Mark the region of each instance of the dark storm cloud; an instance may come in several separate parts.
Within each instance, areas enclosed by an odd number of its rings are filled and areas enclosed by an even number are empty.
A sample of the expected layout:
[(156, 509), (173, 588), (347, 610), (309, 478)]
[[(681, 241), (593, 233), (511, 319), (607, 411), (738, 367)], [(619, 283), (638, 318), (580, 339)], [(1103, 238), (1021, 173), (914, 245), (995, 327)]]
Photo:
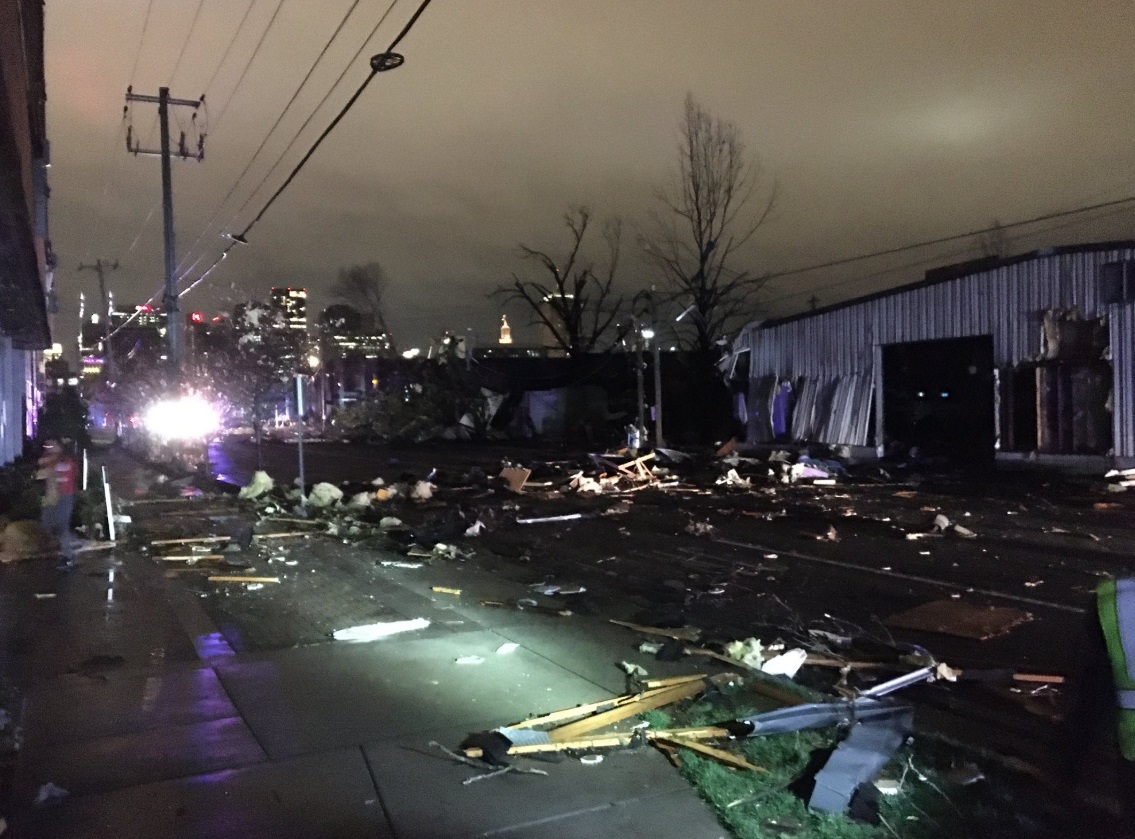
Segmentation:
[[(625, 216), (631, 230), (645, 219), (653, 190), (670, 176), (683, 97), (691, 90), (714, 112), (735, 121), (781, 191), (777, 214), (745, 255), (756, 272), (781, 270), (1135, 192), (1130, 134), (1135, 103), (1127, 46), (1135, 32), (1135, 8), (1128, 2), (854, 2), (779, 2), (755, 0), (435, 0), (403, 45), (406, 66), (378, 78), (241, 248), (184, 302), (208, 310), (276, 284), (307, 284), (318, 307), (339, 266), (378, 258), (393, 276), (391, 321), (406, 345), (448, 328), (494, 332), (499, 312), (484, 295), (518, 268), (516, 242), (554, 248), (563, 242), (559, 217), (571, 203)], [(126, 83), (145, 93), (167, 83), (197, 7), (195, 0), (155, 0), (133, 80), (129, 77), (149, 0), (49, 0), (47, 7), (49, 117), (54, 156), (52, 226), (65, 309), (62, 332), (74, 334), (74, 294), (94, 284), (73, 265), (100, 256), (123, 260), (114, 283), (123, 302), (144, 298), (159, 287), (161, 267), (160, 211), (141, 227), (159, 194), (157, 161), (127, 157), (116, 134)], [(351, 2), (288, 0), (235, 96), (229, 96), (277, 2), (259, 0), (210, 90), (207, 161), (174, 164), (179, 258), (197, 239)], [(363, 0), (322, 66), (189, 261), (207, 267), (221, 250), (220, 232), (326, 92), (389, 3)], [(919, 259), (959, 259), (972, 254), (955, 247), (774, 281), (768, 292), (772, 312), (803, 308), (812, 292), (825, 302), (917, 277)], [(203, 91), (247, 7), (246, 0), (206, 0), (172, 87), (174, 95), (193, 98)], [(367, 72), (366, 58), (386, 45), (416, 5), (402, 1), (285, 161), (228, 229), (241, 229)], [(1018, 249), (1131, 234), (1132, 211), (1015, 238)], [(148, 138), (154, 109), (135, 107), (134, 126)], [(650, 282), (643, 266), (631, 261), (627, 281)]]

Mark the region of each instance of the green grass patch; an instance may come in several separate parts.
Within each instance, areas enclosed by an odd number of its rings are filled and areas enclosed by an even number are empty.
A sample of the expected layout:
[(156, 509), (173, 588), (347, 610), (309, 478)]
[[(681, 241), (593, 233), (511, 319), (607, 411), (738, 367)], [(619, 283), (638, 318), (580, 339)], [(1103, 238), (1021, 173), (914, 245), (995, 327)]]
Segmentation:
[[(1022, 813), (1029, 809), (1002, 786), (986, 782), (973, 786), (951, 785), (943, 773), (962, 759), (936, 748), (920, 750), (916, 745), (902, 748), (880, 777), (903, 780), (900, 794), (880, 797), (881, 825), (858, 824), (845, 816), (813, 813), (789, 787), (803, 775), (816, 753), (836, 746), (840, 733), (833, 728), (751, 738), (723, 746), (769, 771), (759, 773), (736, 770), (685, 749), (680, 750), (681, 773), (713, 809), (721, 823), (738, 839), (778, 839), (789, 836), (804, 839), (947, 839), (995, 835), (1050, 836), (1037, 818), (1021, 816), (1012, 805), (1020, 804)], [(640, 717), (655, 729), (704, 726), (771, 710), (769, 702), (740, 685), (691, 702), (645, 713)], [(824, 699), (811, 692), (811, 701)]]

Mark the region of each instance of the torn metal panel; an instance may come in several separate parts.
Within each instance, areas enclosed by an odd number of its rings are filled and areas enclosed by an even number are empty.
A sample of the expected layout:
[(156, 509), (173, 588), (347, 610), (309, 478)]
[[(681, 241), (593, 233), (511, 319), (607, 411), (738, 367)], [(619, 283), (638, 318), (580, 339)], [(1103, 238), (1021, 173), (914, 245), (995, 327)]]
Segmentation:
[(913, 728), (913, 708), (906, 706), (892, 706), (887, 709), (890, 713), (879, 715), (853, 726), (848, 735), (838, 746), (822, 769), (815, 777), (815, 784), (808, 803), (809, 808), (820, 812), (841, 813), (847, 809), (856, 790), (863, 784), (874, 780), (902, 745)]

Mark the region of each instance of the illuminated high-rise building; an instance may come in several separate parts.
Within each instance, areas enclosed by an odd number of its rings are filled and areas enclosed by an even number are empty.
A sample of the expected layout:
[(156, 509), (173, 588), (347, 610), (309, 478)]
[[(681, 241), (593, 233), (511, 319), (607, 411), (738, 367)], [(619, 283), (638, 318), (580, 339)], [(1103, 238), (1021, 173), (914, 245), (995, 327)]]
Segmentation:
[(271, 288), (270, 303), (272, 307), (282, 312), (286, 320), (287, 328), (303, 334), (307, 332), (306, 306), (307, 298), (306, 289), (286, 287), (288, 288)]

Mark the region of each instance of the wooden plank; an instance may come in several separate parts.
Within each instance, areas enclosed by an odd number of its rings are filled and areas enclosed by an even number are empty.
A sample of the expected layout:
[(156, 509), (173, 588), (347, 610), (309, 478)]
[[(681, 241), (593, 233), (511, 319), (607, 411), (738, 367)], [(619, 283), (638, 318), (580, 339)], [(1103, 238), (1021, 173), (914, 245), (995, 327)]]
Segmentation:
[(653, 738), (653, 742), (689, 749), (699, 754), (713, 759), (733, 768), (749, 771), (760, 772), (768, 772), (767, 768), (752, 764), (740, 756), (724, 750), (705, 745), (696, 741), (677, 737)]
[(657, 680), (665, 684), (646, 684), (647, 691), (634, 694), (627, 694), (591, 703), (571, 707), (509, 725), (508, 728), (531, 728), (561, 722), (623, 706), (628, 703), (636, 701), (647, 693), (651, 693), (655, 690), (702, 680), (704, 676), (699, 675), (668, 680)]
[(581, 735), (615, 723), (646, 711), (658, 708), (698, 695), (705, 690), (704, 682), (690, 682), (670, 687), (646, 692), (631, 701), (612, 709), (560, 727), (549, 732), (553, 742), (562, 742), (575, 740)]
[[(626, 733), (606, 734), (576, 739), (571, 741), (543, 743), (515, 746), (509, 750), (508, 755), (520, 755), (567, 751), (586, 751), (627, 746), (635, 735), (627, 731)], [(646, 740), (651, 741), (658, 738), (665, 740), (677, 737), (685, 740), (702, 739), (721, 739), (728, 736), (728, 732), (724, 729), (713, 727), (706, 728), (646, 731)], [(483, 756), (482, 750), (478, 748), (470, 748), (462, 751), (467, 757), (476, 758)]]
[(695, 674), (691, 675), (660, 679), (647, 680), (640, 683), (646, 689), (653, 689), (671, 686), (691, 681), (698, 681), (703, 680), (709, 676), (706, 674)]
[(280, 577), (235, 576), (211, 576), (206, 579), (211, 582), (226, 582), (249, 583), (280, 583)]
[(431, 591), (438, 593), (460, 597), (462, 590), (460, 589), (442, 586), (432, 586)]
[(155, 557), (154, 559), (158, 561), (184, 561), (207, 560), (221, 560), (226, 557), (222, 554), (193, 554), (189, 555), (172, 555)]
[[(232, 541), (232, 536), (204, 536), (175, 539), (152, 540), (149, 545), (156, 546), (201, 543), (211, 543)], [(253, 539), (267, 539), (291, 537), (305, 537), (313, 534), (309, 531), (293, 532), (258, 534), (254, 534)]]
[(666, 629), (646, 626), (619, 620), (612, 619), (608, 622), (645, 634), (660, 636), (677, 640), (696, 641), (701, 637), (701, 630), (695, 627), (687, 627)]

